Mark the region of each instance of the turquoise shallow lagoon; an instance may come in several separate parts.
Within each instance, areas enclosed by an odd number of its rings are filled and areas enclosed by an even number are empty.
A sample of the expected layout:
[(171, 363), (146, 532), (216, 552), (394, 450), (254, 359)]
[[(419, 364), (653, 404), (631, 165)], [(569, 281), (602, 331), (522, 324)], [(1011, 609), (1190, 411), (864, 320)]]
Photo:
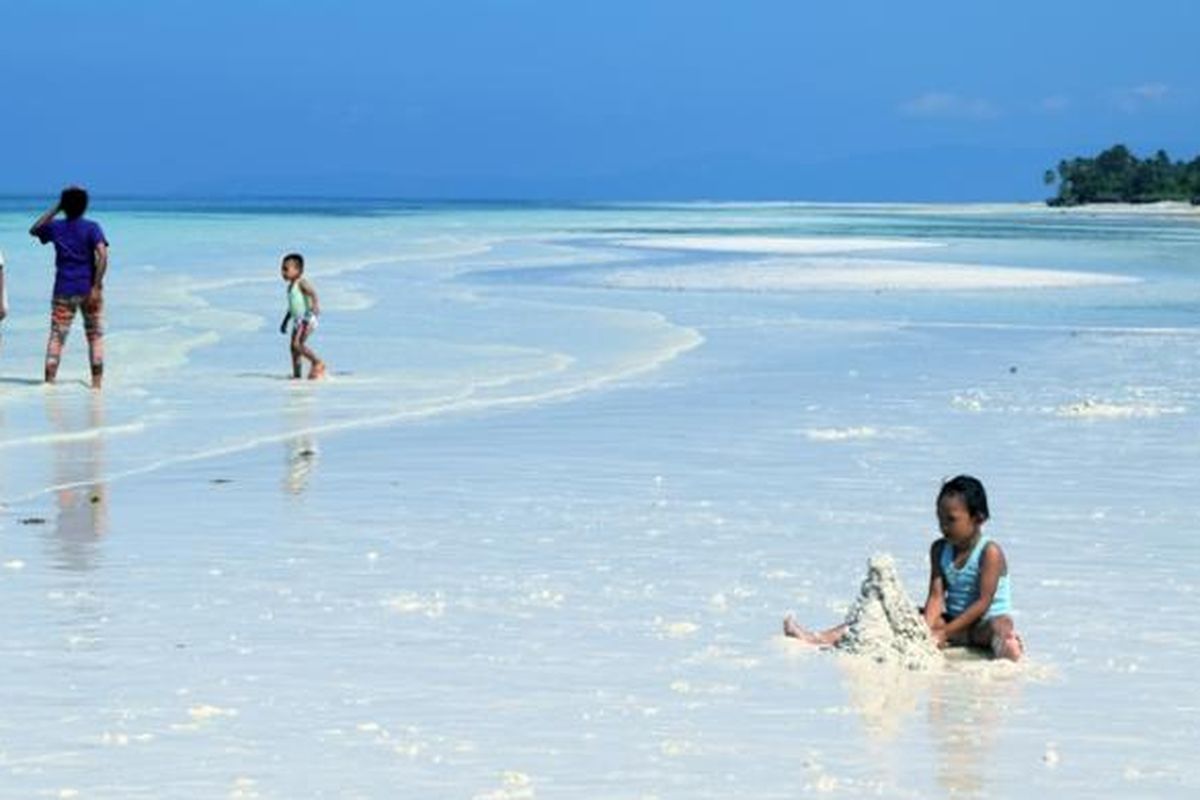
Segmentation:
[[(1064, 797), (1196, 795), (1200, 643), (1189, 620), (1200, 589), (1200, 372), (1200, 224), (1191, 218), (1065, 213), (1030, 207), (697, 204), (577, 207), (336, 203), (96, 203), (114, 250), (108, 293), (109, 378), (102, 397), (87, 391), (82, 330), (68, 342), (60, 386), (39, 386), (51, 257), (24, 234), (37, 205), (8, 199), (0, 207), (10, 300), (0, 364), (0, 798), (698, 798), (1008, 796), (1024, 791)], [(964, 470), (983, 478), (992, 499), (989, 533), (1006, 547), (1028, 662), (1020, 668), (977, 663), (930, 676), (888, 674), (783, 642), (777, 627), (787, 610), (813, 625), (839, 619), (874, 552), (892, 552), (913, 595), (923, 592), (939, 480)], [(302, 249), (325, 310), (314, 345), (329, 361), (333, 378), (320, 384), (288, 382), (279, 255)]]

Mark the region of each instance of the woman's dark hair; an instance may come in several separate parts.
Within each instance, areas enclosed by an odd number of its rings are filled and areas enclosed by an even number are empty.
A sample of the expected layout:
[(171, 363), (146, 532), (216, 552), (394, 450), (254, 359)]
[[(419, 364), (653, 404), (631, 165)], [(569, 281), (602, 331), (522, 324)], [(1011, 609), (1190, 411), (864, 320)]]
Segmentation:
[(944, 498), (950, 496), (956, 496), (962, 499), (970, 515), (974, 518), (982, 520), (988, 520), (990, 515), (986, 493), (982, 483), (977, 479), (968, 475), (959, 475), (943, 483), (938, 495), (938, 504)]
[(83, 216), (87, 208), (89, 200), (87, 191), (78, 187), (70, 187), (62, 191), (60, 201), (60, 205), (68, 219), (76, 219)]
[(303, 274), (304, 268), (304, 259), (301, 254), (293, 252), (284, 256), (282, 260), (284, 264), (290, 261), (296, 263), (299, 272)]

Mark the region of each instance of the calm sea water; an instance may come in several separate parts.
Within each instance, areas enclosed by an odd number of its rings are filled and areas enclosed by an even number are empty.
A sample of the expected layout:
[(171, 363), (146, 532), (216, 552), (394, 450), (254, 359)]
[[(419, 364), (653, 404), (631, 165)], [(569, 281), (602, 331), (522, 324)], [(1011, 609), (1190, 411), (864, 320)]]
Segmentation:
[[(37, 205), (12, 199), (0, 206), (0, 248), (7, 254), (10, 307), (0, 357), (0, 627), (6, 676), (0, 683), (0, 797), (581, 797), (1006, 796), (1027, 788), (1069, 797), (1194, 795), (1200, 643), (1185, 623), (1198, 589), (1200, 345), (1200, 226), (1191, 219), (1072, 215), (1025, 207), (741, 205), (538, 206), (264, 202), (243, 205), (151, 202), (96, 205), (113, 247), (108, 293), (108, 385), (102, 397), (88, 392), (82, 330), (69, 341), (60, 387), (38, 386), (52, 257), (24, 234)], [(981, 476), (993, 497), (989, 531), (1007, 550), (1031, 666), (920, 677), (882, 675), (782, 643), (775, 632), (785, 610), (815, 625), (838, 620), (874, 551), (895, 553), (914, 596), (922, 592), (938, 481), (963, 470)], [(334, 372), (327, 383), (289, 382), (279, 255), (303, 250), (324, 311), (314, 344)], [(1049, 270), (1073, 276), (1061, 288), (990, 288), (988, 266)], [(822, 276), (866, 275), (885, 263), (894, 277), (821, 285)], [(920, 274), (966, 276), (952, 291)]]

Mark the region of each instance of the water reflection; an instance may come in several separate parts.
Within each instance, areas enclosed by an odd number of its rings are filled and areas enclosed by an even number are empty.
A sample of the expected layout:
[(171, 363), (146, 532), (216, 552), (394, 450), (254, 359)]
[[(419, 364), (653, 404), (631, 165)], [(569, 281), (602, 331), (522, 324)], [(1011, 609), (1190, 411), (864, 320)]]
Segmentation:
[[(857, 713), (867, 734), (873, 762), (893, 779), (904, 771), (904, 765), (896, 761), (896, 744), (911, 740), (932, 742), (936, 756), (935, 778), (939, 786), (950, 795), (971, 797), (988, 794), (988, 766), (993, 763), (997, 733), (1003, 726), (1007, 711), (1018, 701), (1021, 684), (1019, 667), (1008, 663), (978, 660), (969, 653), (955, 653), (942, 670), (918, 673), (900, 668), (888, 668), (865, 659), (844, 657), (838, 661), (851, 708)], [(914, 736), (921, 717), (917, 712), (924, 704), (927, 708), (928, 737)]]
[(843, 656), (838, 659), (850, 706), (858, 715), (869, 737), (877, 742), (892, 742), (903, 732), (907, 718), (915, 713), (927, 689), (935, 679), (930, 673), (917, 672), (899, 667), (889, 667), (861, 657)]
[(988, 793), (988, 767), (995, 763), (994, 755), (997, 736), (1007, 712), (1019, 698), (1021, 683), (1008, 663), (975, 662), (952, 665), (947, 677), (934, 683), (930, 693), (928, 712), (929, 724), (938, 755), (937, 778), (939, 785), (949, 793), (961, 796), (982, 796)]
[(108, 531), (108, 517), (106, 487), (103, 480), (104, 464), (104, 403), (102, 393), (90, 392), (80, 403), (78, 396), (64, 396), (59, 391), (50, 390), (45, 393), (47, 417), (54, 435), (52, 439), (54, 491), (56, 514), (52, 537), (53, 550), (52, 563), (56, 568), (75, 571), (90, 571), (97, 566), (98, 542)]
[(306, 387), (297, 387), (288, 393), (285, 408), (285, 422), (287, 429), (296, 432), (284, 440), (286, 463), (283, 484), (285, 492), (295, 495), (303, 494), (307, 489), (317, 463), (319, 452), (315, 436), (311, 433), (314, 396)]

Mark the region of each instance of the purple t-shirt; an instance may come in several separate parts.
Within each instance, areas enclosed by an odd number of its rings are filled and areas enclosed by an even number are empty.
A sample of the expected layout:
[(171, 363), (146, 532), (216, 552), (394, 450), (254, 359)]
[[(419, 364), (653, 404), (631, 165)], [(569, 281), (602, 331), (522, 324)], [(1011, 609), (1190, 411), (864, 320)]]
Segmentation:
[(55, 219), (36, 229), (34, 233), (43, 244), (53, 242), (56, 250), (56, 277), (53, 292), (55, 296), (87, 295), (91, 290), (94, 276), (94, 252), (99, 243), (108, 244), (102, 230), (96, 222), (81, 217), (76, 219)]

